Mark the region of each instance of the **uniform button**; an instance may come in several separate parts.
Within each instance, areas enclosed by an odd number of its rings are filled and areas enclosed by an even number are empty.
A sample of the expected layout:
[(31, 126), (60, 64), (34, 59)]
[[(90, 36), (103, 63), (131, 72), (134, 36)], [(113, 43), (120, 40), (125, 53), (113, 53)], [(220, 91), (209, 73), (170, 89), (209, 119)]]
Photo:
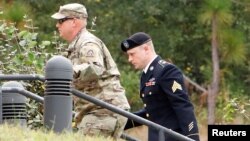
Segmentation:
[(144, 104), (144, 108), (145, 107), (148, 105)]
[(144, 94), (142, 94), (142, 97), (144, 97)]
[(149, 114), (147, 112), (146, 117), (149, 117)]
[(153, 94), (151, 93), (153, 92), (149, 92), (149, 95)]

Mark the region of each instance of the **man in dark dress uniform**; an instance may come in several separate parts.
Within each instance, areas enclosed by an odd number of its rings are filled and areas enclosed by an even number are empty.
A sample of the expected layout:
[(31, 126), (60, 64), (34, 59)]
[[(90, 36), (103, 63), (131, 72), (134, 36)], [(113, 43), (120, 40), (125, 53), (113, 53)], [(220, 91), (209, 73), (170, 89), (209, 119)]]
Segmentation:
[[(140, 96), (144, 104), (144, 108), (134, 113), (139, 116), (147, 119), (151, 121), (188, 137), (197, 141), (199, 141), (199, 133), (196, 119), (193, 106), (189, 99), (187, 92), (184, 86), (184, 81), (182, 72), (174, 65), (167, 62), (161, 59), (161, 57), (157, 55), (154, 49), (153, 43), (150, 36), (143, 32), (138, 32), (121, 42), (121, 49), (128, 54), (128, 61), (137, 69), (143, 70), (141, 78), (140, 87)], [(158, 141), (158, 131), (154, 129), (149, 128), (148, 135), (148, 141)], [(132, 127), (140, 126), (141, 124), (129, 119), (124, 129), (134, 128)], [(177, 140), (169, 135), (165, 135), (165, 141), (175, 141)]]

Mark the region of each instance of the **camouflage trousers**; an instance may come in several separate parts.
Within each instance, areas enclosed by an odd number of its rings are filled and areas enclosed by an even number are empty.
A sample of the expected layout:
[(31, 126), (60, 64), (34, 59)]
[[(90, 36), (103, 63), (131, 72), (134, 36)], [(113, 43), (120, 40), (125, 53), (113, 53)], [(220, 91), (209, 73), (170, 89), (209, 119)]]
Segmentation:
[(125, 125), (127, 121), (127, 118), (121, 115), (114, 113), (112, 115), (106, 114), (101, 115), (91, 114), (84, 115), (84, 116), (82, 119), (82, 120), (78, 126), (77, 124), (78, 132), (80, 132), (82, 134), (90, 136), (98, 136), (111, 137), (116, 140), (119, 139), (124, 130)]

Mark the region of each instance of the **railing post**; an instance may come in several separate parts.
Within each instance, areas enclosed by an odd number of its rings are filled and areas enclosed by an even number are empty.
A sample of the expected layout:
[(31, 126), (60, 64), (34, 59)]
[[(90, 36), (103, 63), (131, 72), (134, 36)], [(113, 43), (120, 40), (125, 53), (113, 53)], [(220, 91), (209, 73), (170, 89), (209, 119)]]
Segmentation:
[[(27, 101), (26, 97), (17, 93), (2, 93), (2, 115), (3, 123), (13, 124), (20, 125), (24, 127), (28, 126), (27, 125), (27, 113), (26, 104), (25, 104)], [(8, 87), (12, 88), (16, 87), (19, 88), (24, 89), (24, 88), (21, 83), (14, 81), (10, 81), (5, 83), (2, 85), (2, 88), (6, 88)]]
[(0, 85), (0, 124), (2, 124), (2, 87)]
[(159, 132), (159, 140), (157, 141), (164, 141), (165, 139), (164, 131), (160, 129)]
[(44, 124), (47, 128), (52, 129), (56, 132), (59, 133), (65, 131), (72, 131), (72, 111), (73, 103), (72, 96), (70, 91), (71, 87), (71, 82), (73, 78), (73, 68), (71, 62), (66, 58), (62, 56), (54, 56), (48, 61), (46, 65), (45, 80), (45, 86), (44, 107)]

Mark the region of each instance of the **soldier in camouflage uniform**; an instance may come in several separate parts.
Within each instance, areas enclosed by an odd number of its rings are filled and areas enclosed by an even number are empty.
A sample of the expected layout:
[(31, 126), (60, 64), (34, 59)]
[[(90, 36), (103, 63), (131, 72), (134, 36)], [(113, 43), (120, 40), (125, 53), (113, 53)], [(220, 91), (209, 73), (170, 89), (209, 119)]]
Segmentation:
[[(104, 43), (98, 38), (86, 29), (88, 15), (86, 9), (83, 5), (76, 3), (71, 3), (60, 7), (59, 11), (51, 16), (53, 18), (57, 20), (56, 26), (58, 29), (61, 37), (70, 43), (68, 49), (67, 57), (72, 61), (74, 73), (74, 77), (73, 84), (75, 88), (82, 91), (87, 94), (125, 110), (129, 110), (130, 108), (126, 97), (124, 88), (120, 85), (120, 74), (116, 65), (110, 53)], [(74, 106), (76, 111), (75, 120), (77, 128), (85, 135), (94, 135), (111, 136), (115, 139), (119, 138), (122, 133), (127, 120), (127, 118), (99, 106), (93, 104), (85, 100), (74, 97)]]

